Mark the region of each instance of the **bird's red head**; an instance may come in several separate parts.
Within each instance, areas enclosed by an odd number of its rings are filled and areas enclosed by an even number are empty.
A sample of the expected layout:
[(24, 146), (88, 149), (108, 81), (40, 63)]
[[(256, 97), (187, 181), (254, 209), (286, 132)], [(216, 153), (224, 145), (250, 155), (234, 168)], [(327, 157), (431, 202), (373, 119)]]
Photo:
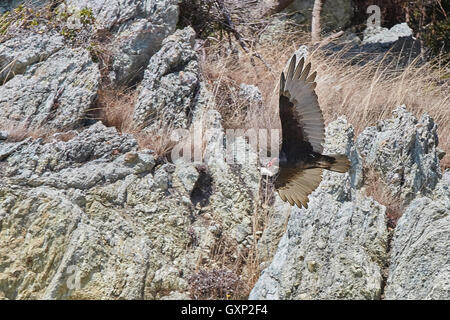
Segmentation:
[(273, 166), (277, 163), (279, 159), (278, 158), (274, 158), (270, 160), (267, 165), (267, 168), (271, 168)]

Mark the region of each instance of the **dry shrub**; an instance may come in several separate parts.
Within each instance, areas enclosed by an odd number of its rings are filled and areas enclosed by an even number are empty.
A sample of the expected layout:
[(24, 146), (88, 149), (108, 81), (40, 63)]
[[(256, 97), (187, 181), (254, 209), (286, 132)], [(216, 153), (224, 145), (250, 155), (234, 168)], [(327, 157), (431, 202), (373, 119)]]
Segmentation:
[(190, 287), (190, 293), (192, 298), (197, 299), (230, 299), (235, 298), (240, 289), (239, 288), (242, 284), (239, 276), (230, 270), (224, 269), (214, 269), (210, 270), (201, 270), (193, 274), (188, 280)]
[[(265, 217), (261, 217), (259, 208), (255, 207), (253, 218), (253, 234), (254, 242), (248, 247), (239, 246), (236, 242), (236, 240), (229, 237), (220, 230), (220, 234), (218, 238), (211, 247), (206, 258), (202, 255), (199, 256), (194, 274), (188, 278), (192, 298), (199, 299), (247, 299), (251, 290), (254, 286), (260, 275), (259, 263), (257, 251), (258, 230), (262, 230), (262, 225)], [(222, 277), (233, 281), (217, 282), (209, 277), (217, 271), (223, 272)], [(193, 231), (189, 229), (188, 233), (192, 243), (195, 243), (197, 237)], [(233, 289), (225, 290), (224, 287)]]
[(402, 215), (404, 211), (404, 206), (402, 202), (396, 197), (391, 194), (388, 187), (382, 180), (379, 174), (374, 169), (365, 167), (363, 173), (364, 171), (365, 191), (367, 196), (370, 196), (379, 203), (385, 206), (386, 208), (387, 225), (391, 230), (395, 228), (398, 220)]
[(117, 88), (102, 88), (98, 90), (96, 108), (92, 109), (93, 113), (92, 114), (94, 118), (101, 119), (104, 125), (109, 127), (113, 126), (120, 132), (128, 132), (134, 130), (133, 118), (134, 106), (137, 96), (137, 91), (126, 87), (121, 87)]
[(187, 26), (193, 27), (196, 32), (198, 38), (205, 39), (211, 36), (219, 34), (222, 36), (226, 34), (230, 36), (234, 31), (238, 29), (242, 30), (243, 26), (254, 31), (259, 29), (258, 25), (264, 23), (264, 16), (275, 4), (275, 0), (183, 0), (179, 0), (180, 14), (178, 25), (181, 29)]
[(173, 129), (170, 124), (163, 126), (156, 131), (149, 131), (141, 132), (138, 128), (128, 133), (132, 133), (136, 139), (138, 143), (140, 148), (152, 150), (157, 157), (170, 158), (170, 153), (177, 142), (170, 139)]
[(73, 138), (77, 135), (77, 131), (73, 130), (62, 132), (55, 129), (51, 129), (43, 127), (30, 127), (27, 123), (23, 121), (4, 120), (0, 122), (0, 130), (8, 132), (7, 142), (19, 142), (29, 138), (33, 139), (31, 140), (42, 139), (46, 143), (54, 140), (67, 142)]

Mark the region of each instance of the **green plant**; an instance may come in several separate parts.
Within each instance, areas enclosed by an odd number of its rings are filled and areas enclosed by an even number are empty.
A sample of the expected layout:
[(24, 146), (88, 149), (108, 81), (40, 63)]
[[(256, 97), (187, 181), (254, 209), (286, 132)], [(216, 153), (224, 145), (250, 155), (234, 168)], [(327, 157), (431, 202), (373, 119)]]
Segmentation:
[[(91, 8), (86, 7), (79, 10), (69, 10), (64, 1), (58, 0), (49, 1), (47, 5), (35, 8), (24, 5), (20, 5), (16, 8), (0, 16), (0, 43), (25, 31), (41, 33), (52, 31), (56, 31), (62, 35), (66, 40), (74, 46), (85, 46), (90, 43), (90, 39), (95, 33), (95, 18)], [(77, 22), (71, 25), (70, 22)]]

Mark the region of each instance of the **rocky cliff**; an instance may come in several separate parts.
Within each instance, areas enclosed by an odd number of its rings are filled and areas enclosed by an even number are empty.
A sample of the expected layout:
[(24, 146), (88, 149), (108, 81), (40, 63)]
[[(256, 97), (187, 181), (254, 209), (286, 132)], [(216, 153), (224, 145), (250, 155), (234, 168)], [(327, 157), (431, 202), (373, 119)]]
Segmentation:
[[(284, 210), (291, 210), (289, 221), (269, 266), (263, 272), (250, 295), (250, 299), (381, 299), (450, 299), (448, 266), (449, 258), (445, 248), (449, 243), (448, 225), (449, 221), (449, 195), (448, 173), (441, 179), (437, 146), (436, 126), (426, 113), (418, 122), (403, 106), (394, 111), (392, 119), (379, 122), (376, 127), (369, 127), (355, 139), (352, 128), (342, 118), (330, 124), (327, 129), (326, 151), (346, 153), (352, 161), (352, 169), (346, 176), (327, 171), (320, 186), (310, 197), (309, 209), (294, 209), (284, 206)], [(368, 164), (379, 173), (379, 178), (374, 183), (383, 184), (383, 188), (391, 188), (397, 202), (406, 206), (393, 232), (387, 219), (390, 209), (373, 199), (380, 195), (367, 196), (368, 183), (364, 168)]]

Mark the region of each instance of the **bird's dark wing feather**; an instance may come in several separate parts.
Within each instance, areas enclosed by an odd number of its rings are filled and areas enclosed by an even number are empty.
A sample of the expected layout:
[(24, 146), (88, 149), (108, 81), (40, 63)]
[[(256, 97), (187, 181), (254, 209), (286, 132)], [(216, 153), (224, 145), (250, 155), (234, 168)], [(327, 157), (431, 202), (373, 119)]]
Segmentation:
[(323, 169), (319, 168), (312, 168), (301, 170), (297, 168), (285, 168), (281, 167), (278, 178), (275, 182), (275, 187), (283, 201), (287, 201), (292, 205), (296, 204), (299, 208), (303, 207), (308, 208), (308, 195), (317, 188), (321, 182)]
[(310, 63), (305, 66), (304, 57), (296, 64), (296, 54), (291, 59), (286, 75), (282, 72), (280, 83), (280, 116), (282, 127), (282, 143), (281, 152), (285, 158), (283, 164), (280, 160), (280, 171), (275, 183), (275, 187), (283, 201), (287, 201), (292, 205), (296, 204), (299, 208), (307, 206), (309, 194), (318, 187), (322, 179), (322, 173), (323, 169), (305, 166), (314, 153), (322, 154), (324, 138), (324, 123), (317, 96), (314, 90), (316, 85), (315, 80), (316, 73), (309, 75), (311, 68)]
[(311, 150), (318, 153), (322, 153), (323, 147), (325, 127), (322, 113), (319, 105), (318, 98), (314, 90), (316, 86), (315, 80), (316, 72), (310, 75), (311, 65), (309, 62), (305, 67), (305, 61), (303, 57), (297, 64), (295, 55), (292, 56), (286, 76), (282, 72), (280, 83), (280, 116), (282, 127), (282, 148), (290, 154), (294, 151), (309, 153)]

